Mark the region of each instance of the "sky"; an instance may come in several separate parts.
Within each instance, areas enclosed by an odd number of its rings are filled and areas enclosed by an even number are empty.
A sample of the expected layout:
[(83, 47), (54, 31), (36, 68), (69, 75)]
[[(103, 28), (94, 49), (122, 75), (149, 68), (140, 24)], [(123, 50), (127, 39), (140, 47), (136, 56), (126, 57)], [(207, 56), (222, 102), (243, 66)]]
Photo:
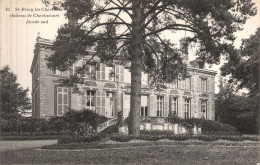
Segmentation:
[[(43, 38), (50, 39), (55, 39), (57, 32), (58, 28), (63, 24), (67, 22), (64, 16), (64, 11), (45, 11), (45, 6), (42, 2), (42, 0), (0, 0), (0, 64), (0, 68), (8, 64), (10, 68), (18, 78), (18, 83), (20, 83), (23, 88), (29, 88), (31, 92), (32, 81), (30, 69), (34, 54), (33, 55), (34, 45), (35, 45), (37, 36), (39, 35)], [(238, 47), (241, 45), (241, 38), (248, 38), (256, 32), (257, 27), (260, 27), (260, 0), (253, 0), (256, 4), (258, 10), (258, 14), (254, 17), (250, 18), (244, 26), (244, 30), (236, 33), (237, 38), (234, 44)], [(37, 14), (40, 15), (46, 14), (50, 15), (54, 15), (57, 17), (47, 18), (37, 16)], [(219, 66), (214, 65), (211, 69), (219, 72)], [(184, 31), (177, 34), (181, 37), (185, 35)], [(218, 74), (215, 80), (218, 81)], [(192, 60), (192, 57), (189, 58)], [(28, 95), (31, 97), (31, 94)], [(217, 84), (216, 87), (217, 90)]]

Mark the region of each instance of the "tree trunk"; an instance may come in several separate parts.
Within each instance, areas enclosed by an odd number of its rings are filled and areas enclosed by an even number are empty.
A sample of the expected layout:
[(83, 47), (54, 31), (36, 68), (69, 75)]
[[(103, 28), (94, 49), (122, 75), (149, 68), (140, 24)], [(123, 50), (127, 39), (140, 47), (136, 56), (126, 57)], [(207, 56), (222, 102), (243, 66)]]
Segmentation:
[(128, 127), (129, 129), (129, 134), (137, 136), (140, 134), (140, 113), (141, 91), (141, 81), (142, 65), (143, 43), (143, 34), (140, 30), (142, 26), (142, 12), (141, 7), (140, 0), (134, 0), (132, 1), (133, 5), (133, 9), (132, 28), (132, 33), (133, 33), (130, 53), (131, 57), (131, 91), (130, 110), (130, 114), (129, 118), (130, 118)]

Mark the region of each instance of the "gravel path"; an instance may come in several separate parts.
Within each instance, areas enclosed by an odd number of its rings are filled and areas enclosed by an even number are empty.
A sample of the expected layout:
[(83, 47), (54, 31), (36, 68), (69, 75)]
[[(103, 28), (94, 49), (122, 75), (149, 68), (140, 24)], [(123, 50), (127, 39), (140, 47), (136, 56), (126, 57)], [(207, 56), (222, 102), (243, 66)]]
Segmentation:
[(16, 150), (28, 148), (36, 148), (46, 145), (51, 145), (57, 143), (57, 140), (34, 140), (18, 141), (2, 141), (1, 139), (0, 144), (0, 152), (14, 150)]

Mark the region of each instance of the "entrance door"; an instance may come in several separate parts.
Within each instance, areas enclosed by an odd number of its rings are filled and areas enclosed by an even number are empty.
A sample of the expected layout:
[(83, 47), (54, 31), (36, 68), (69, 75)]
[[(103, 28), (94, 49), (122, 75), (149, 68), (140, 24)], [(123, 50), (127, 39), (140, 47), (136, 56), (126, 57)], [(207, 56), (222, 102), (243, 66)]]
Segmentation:
[(111, 118), (115, 117), (114, 116), (114, 105), (113, 94), (112, 92), (108, 92), (107, 91), (105, 100), (106, 108), (105, 106), (106, 112), (106, 117)]

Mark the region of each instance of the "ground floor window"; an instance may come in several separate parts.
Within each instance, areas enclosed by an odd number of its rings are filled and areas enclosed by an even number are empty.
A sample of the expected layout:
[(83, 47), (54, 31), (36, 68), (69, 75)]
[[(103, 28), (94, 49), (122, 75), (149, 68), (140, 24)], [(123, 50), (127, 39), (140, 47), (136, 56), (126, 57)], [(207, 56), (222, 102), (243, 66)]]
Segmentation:
[(106, 108), (106, 117), (114, 117), (114, 100), (113, 93), (111, 92), (106, 92), (105, 105), (106, 103), (105, 107), (106, 105), (105, 110)]
[(207, 108), (208, 110), (207, 104), (207, 100), (200, 100), (201, 104), (200, 108), (201, 110), (201, 118), (206, 119), (207, 119)]
[(95, 106), (96, 106), (95, 102), (96, 98), (95, 100), (96, 95), (96, 91), (87, 90), (86, 93), (87, 94), (86, 97), (86, 109), (95, 111), (96, 110)]
[(163, 105), (164, 101), (164, 97), (162, 96), (157, 96), (157, 116), (159, 117), (163, 117), (164, 113), (163, 115), (164, 107)]
[(141, 103), (140, 116), (148, 116), (148, 96), (146, 96), (142, 95), (141, 98)]
[(178, 98), (176, 97), (171, 97), (171, 105), (170, 103), (171, 107), (170, 107), (172, 112), (171, 112), (173, 116), (178, 116)]
[(191, 99), (189, 99), (185, 98), (184, 101), (184, 118), (186, 119), (190, 118), (190, 111), (191, 103)]
[(67, 112), (68, 102), (68, 88), (58, 87), (57, 90), (57, 115), (61, 115), (65, 114), (66, 110)]

